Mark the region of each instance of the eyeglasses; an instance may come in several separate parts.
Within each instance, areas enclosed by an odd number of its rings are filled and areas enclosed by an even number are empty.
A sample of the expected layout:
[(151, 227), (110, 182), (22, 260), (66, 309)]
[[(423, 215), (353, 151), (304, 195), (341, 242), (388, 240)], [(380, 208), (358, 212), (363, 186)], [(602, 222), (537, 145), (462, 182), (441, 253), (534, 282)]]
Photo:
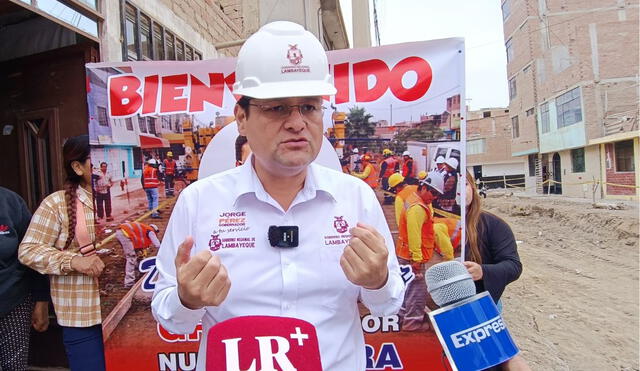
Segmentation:
[(298, 109), (299, 113), (306, 118), (313, 121), (321, 121), (326, 107), (324, 107), (320, 104), (306, 103), (294, 105), (278, 104), (250, 104), (248, 105), (257, 107), (261, 110), (262, 114), (269, 119), (276, 120), (284, 119), (289, 117), (294, 107)]

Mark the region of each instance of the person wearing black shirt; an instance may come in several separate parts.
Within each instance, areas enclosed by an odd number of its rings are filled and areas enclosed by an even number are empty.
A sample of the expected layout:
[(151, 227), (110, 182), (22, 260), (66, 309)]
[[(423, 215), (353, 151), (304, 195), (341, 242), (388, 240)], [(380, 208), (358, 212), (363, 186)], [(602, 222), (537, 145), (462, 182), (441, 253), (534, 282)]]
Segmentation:
[[(508, 224), (496, 215), (482, 210), (481, 201), (477, 191), (473, 177), (467, 171), (466, 194), (466, 229), (467, 241), (465, 249), (465, 266), (475, 282), (477, 293), (488, 291), (501, 312), (502, 306), (500, 299), (507, 285), (520, 277), (522, 268), (514, 235)], [(522, 356), (516, 354), (514, 358), (498, 366), (490, 368), (489, 370), (507, 370), (530, 371), (529, 367)]]
[(31, 215), (23, 199), (15, 193), (0, 186), (0, 370), (25, 370), (27, 366), (30, 330), (31, 324), (39, 332), (45, 331), (48, 326), (49, 285), (47, 276), (42, 275), (20, 264), (17, 257), (18, 247), (30, 223)]

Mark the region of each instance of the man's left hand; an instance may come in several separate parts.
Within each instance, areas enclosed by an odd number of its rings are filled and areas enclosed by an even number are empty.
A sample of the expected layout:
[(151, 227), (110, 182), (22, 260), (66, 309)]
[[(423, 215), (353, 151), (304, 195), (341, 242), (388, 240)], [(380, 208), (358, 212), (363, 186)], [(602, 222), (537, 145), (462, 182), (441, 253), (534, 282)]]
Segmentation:
[(384, 238), (378, 231), (371, 226), (359, 222), (356, 227), (352, 228), (350, 231), (352, 237), (349, 244), (345, 248), (340, 260), (340, 265), (348, 280), (354, 284), (372, 290), (379, 289), (385, 285), (388, 277), (388, 269), (387, 265), (388, 253)]

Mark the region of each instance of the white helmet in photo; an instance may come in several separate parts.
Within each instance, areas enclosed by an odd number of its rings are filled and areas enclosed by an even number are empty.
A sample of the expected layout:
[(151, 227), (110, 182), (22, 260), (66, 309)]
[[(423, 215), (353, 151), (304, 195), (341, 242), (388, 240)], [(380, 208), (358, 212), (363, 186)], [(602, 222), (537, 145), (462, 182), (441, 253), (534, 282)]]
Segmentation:
[(444, 174), (439, 171), (432, 171), (427, 174), (427, 176), (424, 180), (420, 180), (419, 183), (434, 189), (441, 194), (445, 193), (444, 192)]
[(438, 164), (446, 163), (445, 162), (445, 160), (443, 156), (438, 156), (436, 159), (435, 163)]
[(457, 169), (459, 163), (457, 159), (452, 157), (450, 157), (445, 160), (445, 164), (449, 165), (452, 169)]
[(147, 163), (150, 165), (155, 166), (153, 165), (157, 165), (159, 164), (158, 160), (154, 159), (155, 158), (151, 158), (147, 160)]
[(409, 151), (408, 150), (403, 152), (403, 156), (407, 156), (411, 157), (411, 155)]
[(325, 51), (317, 38), (298, 24), (286, 21), (276, 21), (265, 25), (247, 39), (239, 51), (235, 73), (236, 81), (233, 86), (233, 94), (260, 99), (313, 96), (334, 95), (337, 91), (333, 84), (333, 80), (329, 72), (327, 56)]
[(360, 153), (359, 152), (358, 148), (354, 148), (352, 152), (358, 154), (356, 153)]

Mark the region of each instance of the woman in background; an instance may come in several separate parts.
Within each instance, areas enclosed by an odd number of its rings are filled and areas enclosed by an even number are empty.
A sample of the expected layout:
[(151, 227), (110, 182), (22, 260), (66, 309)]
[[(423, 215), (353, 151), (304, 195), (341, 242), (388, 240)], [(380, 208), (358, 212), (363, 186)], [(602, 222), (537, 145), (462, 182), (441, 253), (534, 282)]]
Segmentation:
[[(476, 284), (476, 293), (488, 291), (501, 313), (502, 307), (501, 296), (508, 284), (518, 279), (522, 271), (522, 265), (517, 250), (517, 245), (512, 231), (508, 224), (496, 215), (482, 210), (481, 199), (479, 195), (472, 175), (467, 171), (466, 194), (466, 229), (467, 243), (465, 249), (465, 260), (464, 264)], [(522, 356), (518, 355), (501, 365), (497, 369), (526, 371), (530, 369)]]
[(48, 328), (49, 320), (48, 314), (49, 296), (48, 278), (22, 265), (18, 260), (18, 247), (30, 223), (31, 214), (24, 201), (19, 195), (8, 189), (0, 187), (0, 370), (9, 370), (22, 371), (27, 369), (31, 325), (36, 331), (43, 332)]
[(91, 167), (89, 139), (87, 134), (67, 139), (63, 147), (63, 155), (66, 178), (63, 190), (55, 192), (44, 199), (35, 213), (19, 249), (19, 260), (25, 265), (43, 274), (49, 274), (51, 296), (58, 322), (63, 329), (63, 340), (71, 371), (100, 371), (105, 369), (102, 333), (98, 278), (105, 265), (95, 253), (95, 236), (91, 181), (92, 171)]

